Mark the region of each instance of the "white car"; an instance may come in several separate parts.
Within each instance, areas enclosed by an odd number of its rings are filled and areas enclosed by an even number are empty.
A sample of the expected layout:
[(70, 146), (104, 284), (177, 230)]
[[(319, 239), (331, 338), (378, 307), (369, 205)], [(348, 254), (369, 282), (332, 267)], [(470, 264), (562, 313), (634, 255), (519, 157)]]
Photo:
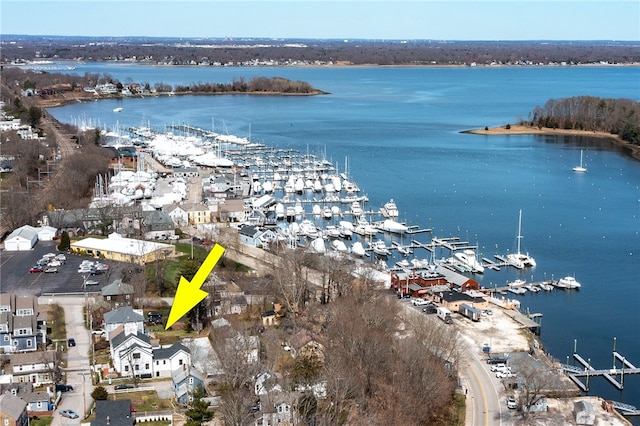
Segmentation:
[(509, 396), (507, 399), (507, 407), (510, 409), (516, 409), (518, 406), (518, 404), (516, 400), (513, 396)]
[(419, 298), (417, 299), (413, 299), (413, 301), (412, 302), (414, 306), (418, 306), (427, 305), (431, 303), (430, 301), (423, 299)]
[(490, 369), (492, 371), (490, 372), (495, 372), (504, 370), (509, 369), (504, 363), (500, 363), (498, 364), (493, 364)]
[(500, 371), (496, 373), (496, 377), (499, 378), (511, 378), (516, 376), (516, 374), (512, 373), (509, 371)]

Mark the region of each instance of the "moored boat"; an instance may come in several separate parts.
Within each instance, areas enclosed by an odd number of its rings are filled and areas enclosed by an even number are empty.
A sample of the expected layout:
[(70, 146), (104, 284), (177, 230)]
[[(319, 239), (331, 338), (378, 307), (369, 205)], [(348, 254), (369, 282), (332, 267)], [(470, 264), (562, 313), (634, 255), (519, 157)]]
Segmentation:
[(392, 219), (396, 218), (399, 216), (399, 212), (397, 207), (393, 199), (390, 199), (390, 201), (384, 204), (384, 205), (380, 210), (384, 217)]
[(567, 276), (558, 280), (555, 285), (560, 288), (573, 289), (578, 289), (582, 286), (581, 285), (573, 276)]

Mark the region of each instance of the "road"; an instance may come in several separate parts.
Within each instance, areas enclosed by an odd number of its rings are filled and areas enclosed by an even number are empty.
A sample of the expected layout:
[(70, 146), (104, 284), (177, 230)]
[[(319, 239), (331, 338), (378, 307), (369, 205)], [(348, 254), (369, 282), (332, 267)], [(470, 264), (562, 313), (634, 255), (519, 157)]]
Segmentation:
[[(90, 395), (93, 390), (89, 360), (91, 337), (85, 325), (83, 312), (86, 302), (84, 297), (63, 297), (39, 297), (39, 304), (58, 304), (64, 308), (67, 337), (74, 337), (77, 346), (68, 348), (63, 360), (66, 355), (67, 367), (62, 371), (66, 376), (66, 383), (73, 386), (73, 391), (62, 393), (62, 398), (55, 412), (51, 426), (58, 426), (72, 424), (79, 424), (85, 416), (93, 401)], [(78, 419), (65, 418), (59, 415), (61, 409), (70, 409), (81, 415)]]
[(469, 340), (462, 336), (461, 341), (466, 349), (466, 354), (465, 365), (461, 367), (461, 375), (464, 383), (467, 407), (465, 426), (484, 426), (503, 425), (500, 397), (496, 384), (496, 380), (487, 367), (487, 363), (478, 356), (478, 349), (474, 342)]

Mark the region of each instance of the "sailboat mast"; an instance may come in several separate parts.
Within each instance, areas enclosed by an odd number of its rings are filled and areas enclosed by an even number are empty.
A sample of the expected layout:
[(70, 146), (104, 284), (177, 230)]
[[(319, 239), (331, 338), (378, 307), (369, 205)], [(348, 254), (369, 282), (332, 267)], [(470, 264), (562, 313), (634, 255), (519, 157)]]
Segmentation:
[(521, 232), (521, 223), (522, 211), (520, 208), (519, 215), (518, 231), (517, 240), (517, 253), (519, 256), (520, 252), (520, 241), (522, 237)]

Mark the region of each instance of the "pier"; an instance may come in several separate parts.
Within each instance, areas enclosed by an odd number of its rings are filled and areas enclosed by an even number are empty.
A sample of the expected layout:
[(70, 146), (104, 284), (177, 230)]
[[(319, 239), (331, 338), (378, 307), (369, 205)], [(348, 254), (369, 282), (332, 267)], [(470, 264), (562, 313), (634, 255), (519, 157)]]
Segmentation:
[[(582, 391), (589, 392), (589, 381), (591, 377), (603, 377), (619, 390), (623, 390), (624, 386), (624, 376), (632, 374), (640, 374), (640, 368), (636, 367), (622, 355), (615, 350), (616, 341), (614, 337), (613, 352), (612, 350), (613, 360), (613, 366), (609, 369), (595, 369), (591, 364), (590, 359), (586, 360), (578, 354), (576, 349), (578, 341), (574, 341), (574, 350), (573, 357), (583, 368), (563, 366), (569, 377)], [(583, 384), (581, 378), (587, 378)], [(619, 368), (617, 364), (621, 364)]]

